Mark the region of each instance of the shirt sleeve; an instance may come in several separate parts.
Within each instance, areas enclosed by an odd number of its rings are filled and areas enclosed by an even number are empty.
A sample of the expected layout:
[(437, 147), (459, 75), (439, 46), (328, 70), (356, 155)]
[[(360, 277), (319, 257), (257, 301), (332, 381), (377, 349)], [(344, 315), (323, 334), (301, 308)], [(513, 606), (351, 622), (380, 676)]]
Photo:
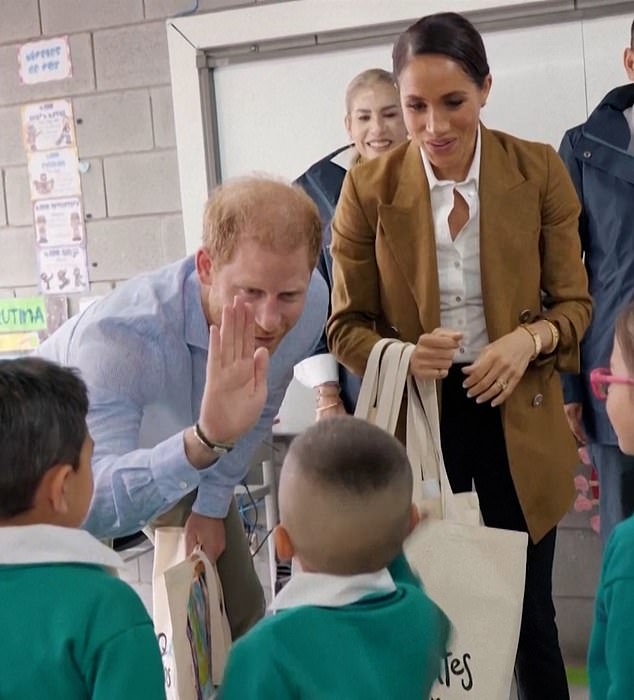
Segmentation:
[(207, 470), (197, 470), (188, 462), (185, 451), (183, 430), (149, 449), (138, 449), (139, 432), (142, 415), (142, 404), (102, 389), (90, 388), (91, 401), (87, 424), (95, 445), (93, 457), (94, 494), (84, 528), (99, 538), (119, 536), (138, 531), (150, 520), (166, 510), (199, 485), (201, 478)]
[(328, 353), (311, 356), (294, 366), (294, 377), (305, 386), (310, 388), (314, 388), (328, 382), (338, 383), (338, 367), (337, 362), (332, 354)]
[(151, 448), (140, 448), (140, 430), (145, 407), (153, 403), (160, 394), (165, 375), (165, 358), (163, 345), (155, 341), (156, 331), (117, 319), (107, 319), (88, 326), (78, 338), (72, 342), (67, 364), (78, 366), (88, 388), (90, 404), (87, 419), (88, 429), (95, 443), (92, 461), (94, 484), (94, 495), (84, 527), (98, 538), (120, 536), (136, 532), (147, 523), (197, 487), (204, 472), (196, 470), (186, 458), (182, 429)]

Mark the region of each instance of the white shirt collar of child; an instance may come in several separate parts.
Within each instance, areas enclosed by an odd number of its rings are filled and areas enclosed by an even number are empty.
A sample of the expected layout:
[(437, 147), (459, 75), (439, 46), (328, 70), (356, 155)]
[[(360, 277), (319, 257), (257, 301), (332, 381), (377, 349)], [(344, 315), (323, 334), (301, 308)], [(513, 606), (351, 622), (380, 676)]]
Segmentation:
[(111, 570), (124, 569), (126, 564), (117, 553), (103, 544), (86, 531), (72, 528), (41, 524), (32, 525), (0, 527), (0, 565), (18, 565), (64, 563), (75, 563), (95, 565)]
[(384, 568), (377, 572), (347, 576), (338, 576), (321, 573), (313, 573), (300, 571), (293, 574), (290, 580), (275, 598), (270, 606), (271, 611), (275, 611), (307, 605), (325, 607), (342, 607), (356, 602), (368, 595), (390, 593), (396, 590), (396, 586), (388, 570)]

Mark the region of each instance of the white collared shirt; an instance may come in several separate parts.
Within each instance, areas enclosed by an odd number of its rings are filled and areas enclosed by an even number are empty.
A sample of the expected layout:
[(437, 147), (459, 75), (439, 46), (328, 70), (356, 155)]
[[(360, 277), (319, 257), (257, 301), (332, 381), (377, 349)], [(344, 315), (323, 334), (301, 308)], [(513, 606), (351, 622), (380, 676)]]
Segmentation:
[(369, 595), (390, 593), (396, 591), (396, 586), (388, 570), (384, 568), (377, 572), (347, 576), (338, 576), (321, 573), (313, 573), (301, 571), (294, 572), (290, 580), (274, 599), (270, 606), (270, 610), (275, 611), (307, 605), (325, 607), (341, 607), (352, 604)]
[(69, 563), (78, 563), (99, 566), (108, 570), (112, 573), (125, 568), (125, 563), (119, 555), (84, 530), (43, 524), (0, 527), (0, 565), (15, 565)]
[[(454, 363), (472, 363), (489, 340), (484, 313), (481, 281), (480, 258), (479, 178), (481, 155), (481, 133), (478, 127), (474, 157), (465, 180), (461, 182), (438, 180), (423, 148), (421, 154), (429, 185), (437, 255), (440, 298), (441, 326), (463, 332), (463, 342), (454, 357)], [(454, 205), (454, 188), (462, 196), (469, 209), (469, 221), (452, 241), (448, 219)]]

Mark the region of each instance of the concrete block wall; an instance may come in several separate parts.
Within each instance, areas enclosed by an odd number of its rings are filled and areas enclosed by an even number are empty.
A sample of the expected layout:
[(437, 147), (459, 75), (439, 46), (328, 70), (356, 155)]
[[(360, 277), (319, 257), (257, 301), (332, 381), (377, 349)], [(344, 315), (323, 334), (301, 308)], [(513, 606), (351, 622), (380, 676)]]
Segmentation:
[[(0, 0), (0, 218), (0, 297), (37, 293), (36, 251), (25, 157), (20, 128), (20, 106), (25, 103), (63, 97), (72, 99), (79, 156), (89, 167), (82, 177), (91, 294), (102, 294), (123, 280), (181, 257), (185, 253), (173, 119), (165, 19), (194, 9), (194, 0)], [(23, 42), (68, 34), (74, 75), (69, 79), (30, 86), (19, 85), (16, 51)], [(252, 4), (258, 0), (198, 0), (198, 13)]]

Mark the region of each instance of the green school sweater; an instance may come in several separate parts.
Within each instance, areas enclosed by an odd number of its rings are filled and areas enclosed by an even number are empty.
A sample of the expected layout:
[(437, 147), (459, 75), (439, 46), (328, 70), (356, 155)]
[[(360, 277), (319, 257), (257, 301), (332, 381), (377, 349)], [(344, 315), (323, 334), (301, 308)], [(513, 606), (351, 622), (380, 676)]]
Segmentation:
[(0, 700), (161, 700), (165, 698), (163, 668), (151, 621), (139, 597), (127, 584), (111, 575), (101, 567), (88, 564), (56, 563), (40, 564), (0, 565), (0, 632), (2, 639), (0, 658)]
[(601, 577), (596, 597), (594, 623), (589, 647), (588, 666), (591, 700), (634, 700), (634, 515), (615, 527), (604, 552)]
[(341, 607), (302, 606), (283, 610), (263, 620), (235, 644), (231, 650), (220, 693), (220, 700), (427, 700), (433, 683), (438, 675), (449, 635), (449, 623), (444, 614), (425, 594), (403, 558), (389, 568), (397, 587), (392, 593), (368, 595), (355, 603)]

